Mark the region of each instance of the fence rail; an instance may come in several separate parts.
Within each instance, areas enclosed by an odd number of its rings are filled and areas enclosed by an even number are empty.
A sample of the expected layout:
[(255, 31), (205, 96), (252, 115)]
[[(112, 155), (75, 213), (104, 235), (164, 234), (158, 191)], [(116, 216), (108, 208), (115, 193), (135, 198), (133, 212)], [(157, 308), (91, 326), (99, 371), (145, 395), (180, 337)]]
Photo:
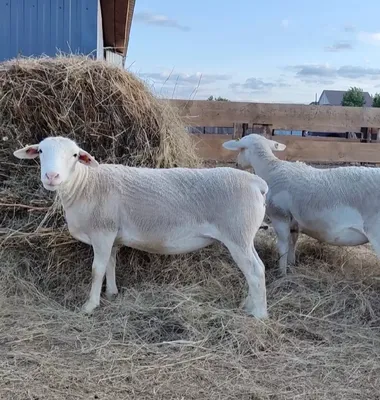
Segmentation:
[(176, 108), (187, 126), (224, 127), (234, 127), (234, 135), (218, 134), (190, 134), (196, 143), (199, 155), (206, 160), (215, 160), (221, 162), (231, 162), (235, 160), (236, 153), (223, 149), (222, 145), (224, 141), (243, 136), (247, 127), (260, 126), (264, 135), (271, 137), (274, 130), (301, 130), (342, 133), (349, 132), (362, 132), (362, 140), (356, 139), (321, 137), (302, 137), (282, 135), (275, 136), (275, 140), (287, 145), (287, 149), (283, 152), (278, 152), (277, 155), (280, 159), (327, 163), (357, 162), (368, 163), (380, 163), (380, 142), (370, 140), (374, 128), (376, 133), (380, 127), (380, 109), (333, 106), (326, 106), (232, 102), (206, 101), (168, 100), (169, 104)]
[(380, 128), (380, 109), (375, 108), (355, 107), (302, 105), (284, 104), (258, 103), (211, 101), (205, 101), (195, 100), (191, 101), (183, 100), (169, 100), (169, 103), (177, 108), (186, 123), (192, 126), (231, 126), (235, 123), (270, 125), (273, 129), (294, 130), (304, 130), (333, 132), (360, 131), (361, 127), (372, 128)]

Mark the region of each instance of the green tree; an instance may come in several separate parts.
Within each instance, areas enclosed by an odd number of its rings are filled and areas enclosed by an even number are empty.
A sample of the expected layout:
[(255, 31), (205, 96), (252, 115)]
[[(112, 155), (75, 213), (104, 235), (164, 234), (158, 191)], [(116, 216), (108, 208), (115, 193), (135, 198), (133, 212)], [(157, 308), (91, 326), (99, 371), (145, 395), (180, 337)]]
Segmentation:
[(211, 95), (207, 100), (210, 101), (230, 101), (226, 98), (220, 97), (220, 96), (216, 98), (213, 98), (215, 97)]
[(343, 99), (341, 104), (342, 106), (357, 107), (363, 107), (365, 103), (365, 99), (363, 91), (361, 88), (353, 87), (352, 87), (344, 94)]
[(373, 107), (375, 107), (379, 108), (380, 106), (380, 93), (376, 93), (373, 98)]

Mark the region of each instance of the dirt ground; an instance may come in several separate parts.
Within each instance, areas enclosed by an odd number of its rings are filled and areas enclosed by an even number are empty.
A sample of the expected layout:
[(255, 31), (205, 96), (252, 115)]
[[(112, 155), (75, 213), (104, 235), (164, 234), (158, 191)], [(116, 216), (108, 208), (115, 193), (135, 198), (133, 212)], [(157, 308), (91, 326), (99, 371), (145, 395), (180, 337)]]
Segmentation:
[(277, 277), (275, 239), (271, 228), (259, 233), (256, 242), (258, 252), (267, 266), (267, 290), (270, 319), (264, 323), (245, 315), (240, 308), (240, 301), (246, 293), (245, 281), (223, 246), (216, 245), (199, 252), (180, 257), (150, 257), (144, 267), (135, 263), (117, 266), (117, 281), (122, 293), (113, 303), (103, 300), (101, 306), (93, 316), (85, 317), (77, 312), (89, 291), (91, 258), (88, 258), (88, 268), (78, 268), (74, 265), (53, 265), (43, 274), (32, 264), (33, 252), (43, 249), (31, 242), (28, 250), (21, 254), (3, 246), (1, 254), (0, 299), (0, 399), (113, 399), (252, 399), (380, 399), (380, 266), (370, 247), (344, 248), (325, 246), (302, 236), (298, 250), (299, 264), (284, 278)]

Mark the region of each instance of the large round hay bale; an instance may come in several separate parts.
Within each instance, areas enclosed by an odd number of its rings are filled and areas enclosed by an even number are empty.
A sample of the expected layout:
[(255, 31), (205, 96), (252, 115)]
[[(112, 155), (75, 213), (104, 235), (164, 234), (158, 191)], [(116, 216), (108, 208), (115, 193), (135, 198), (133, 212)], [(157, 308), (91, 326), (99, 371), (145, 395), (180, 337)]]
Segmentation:
[[(11, 60), (0, 65), (0, 155), (1, 159), (0, 180), (0, 211), (2, 251), (10, 256), (13, 248), (17, 253), (18, 264), (26, 263), (33, 266), (36, 276), (46, 274), (48, 270), (54, 270), (54, 281), (45, 278), (45, 284), (58, 287), (62, 285), (62, 276), (57, 275), (57, 266), (65, 266), (65, 273), (74, 284), (69, 266), (84, 264), (87, 277), (91, 263), (89, 247), (80, 244), (71, 238), (67, 232), (61, 210), (54, 202), (54, 195), (44, 190), (40, 182), (38, 161), (18, 160), (12, 154), (15, 149), (28, 144), (37, 143), (45, 137), (53, 135), (67, 136), (75, 140), (101, 162), (112, 162), (135, 166), (160, 167), (194, 167), (200, 165), (193, 143), (177, 113), (165, 102), (156, 98), (142, 81), (131, 73), (102, 61), (97, 61), (83, 57), (72, 56), (68, 57)], [(129, 257), (123, 261), (129, 263), (136, 253), (125, 252)]]

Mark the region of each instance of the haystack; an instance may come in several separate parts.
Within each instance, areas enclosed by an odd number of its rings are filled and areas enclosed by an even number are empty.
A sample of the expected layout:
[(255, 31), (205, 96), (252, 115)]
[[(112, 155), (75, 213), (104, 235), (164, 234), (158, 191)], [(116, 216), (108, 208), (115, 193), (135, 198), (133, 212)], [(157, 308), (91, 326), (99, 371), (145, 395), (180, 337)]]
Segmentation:
[[(33, 264), (35, 273), (45, 275), (50, 265), (56, 274), (58, 265), (66, 265), (65, 275), (70, 275), (70, 267), (77, 267), (78, 259), (84, 260), (83, 254), (89, 255), (83, 263), (88, 275), (91, 259), (88, 246), (80, 245), (68, 235), (59, 205), (54, 202), (54, 195), (43, 189), (40, 182), (38, 161), (21, 161), (14, 158), (13, 151), (21, 146), (38, 142), (47, 136), (62, 135), (76, 140), (80, 146), (93, 154), (99, 161), (120, 163), (132, 166), (144, 166), (161, 168), (174, 167), (194, 167), (200, 165), (191, 140), (175, 110), (152, 94), (146, 85), (131, 73), (102, 61), (96, 61), (84, 57), (71, 56), (67, 57), (11, 60), (0, 65), (0, 155), (1, 159), (0, 182), (0, 212), (2, 249), (9, 255), (13, 247), (19, 256), (18, 261), (22, 260), (22, 252), (26, 255), (24, 261)], [(128, 253), (128, 258), (124, 262), (128, 264), (132, 255)], [(52, 285), (63, 283), (55, 280)]]

